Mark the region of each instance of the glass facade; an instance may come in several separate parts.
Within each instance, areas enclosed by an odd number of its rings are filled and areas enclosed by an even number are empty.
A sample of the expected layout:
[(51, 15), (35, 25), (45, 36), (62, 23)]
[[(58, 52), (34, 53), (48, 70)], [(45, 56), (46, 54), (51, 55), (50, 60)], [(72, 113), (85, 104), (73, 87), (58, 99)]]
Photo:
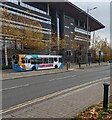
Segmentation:
[[(46, 34), (51, 34), (51, 27), (50, 29), (51, 23), (51, 19), (46, 17), (40, 16), (38, 14), (34, 14), (30, 12), (24, 11), (15, 7), (12, 7), (5, 4), (0, 3), (0, 6), (4, 8), (0, 8), (2, 9), (5, 8), (3, 7), (8, 8), (7, 12), (13, 14), (11, 15), (16, 15), (21, 16), (28, 19), (32, 19), (31, 20), (39, 22), (41, 24), (42, 23), (43, 24), (47, 24), (49, 27), (46, 28), (44, 27), (41, 28), (43, 33)], [(24, 23), (18, 22), (17, 23), (17, 19), (16, 21), (12, 21), (13, 25), (14, 23), (19, 25), (17, 26), (20, 27), (20, 25), (26, 25)], [(25, 5), (24, 2), (23, 4)], [(12, 2), (14, 2), (13, 0)]]
[(5, 1), (10, 2), (18, 5), (18, 0), (7, 0)]
[(37, 12), (47, 15), (47, 12), (36, 8), (27, 4), (26, 4), (22, 2), (20, 2), (20, 6), (24, 7)]
[[(20, 15), (24, 15), (24, 17), (28, 17), (32, 19), (36, 20), (40, 22), (44, 22), (48, 24), (51, 24), (51, 19), (50, 19), (46, 17), (40, 16), (36, 14), (34, 14), (30, 12), (24, 11), (20, 9), (9, 6), (5, 4), (0, 3), (1, 8), (2, 7), (5, 7), (12, 10), (9, 12), (12, 12), (14, 14)], [(8, 9), (8, 11), (9, 11), (9, 10)], [(15, 13), (15, 11), (16, 11), (16, 12)], [(18, 11), (18, 12), (17, 13), (17, 11)]]
[(47, 15), (47, 12), (32, 6), (22, 2), (21, 0), (6, 0), (7, 2), (11, 2), (11, 3), (19, 5), (18, 4), (21, 6), (34, 11)]
[[(64, 23), (65, 27), (64, 25), (64, 31), (65, 37), (68, 37), (69, 34), (71, 40), (73, 40), (75, 36), (75, 35), (73, 34), (78, 33), (82, 34), (87, 35), (88, 34), (90, 37), (91, 33), (89, 32), (87, 34), (86, 26), (86, 24), (82, 21), (76, 18), (76, 19), (70, 17), (65, 15), (64, 18)], [(86, 37), (88, 36), (84, 36)]]
[[(7, 2), (0, 3), (0, 11), (3, 11), (5, 7), (5, 10), (6, 8), (8, 14), (10, 14), (12, 19), (8, 19), (6, 16), (6, 18), (0, 17), (0, 21), (2, 21), (2, 26), (4, 29), (7, 25), (9, 28), (9, 32), (11, 28), (11, 27), (15, 29), (21, 30), (21, 31), (28, 28), (28, 30), (29, 28), (32, 32), (37, 33), (37, 31), (41, 32), (42, 35), (39, 34), (40, 37), (42, 37), (42, 41), (44, 40), (48, 40), (50, 35), (51, 35), (51, 19), (49, 15), (48, 17), (47, 11), (42, 10), (29, 5), (20, 1), (19, 2), (16, 0), (7, 0)], [(19, 39), (15, 39), (13, 35), (9, 33), (10, 34), (6, 34), (2, 33), (1, 35), (0, 33), (0, 50), (4, 52), (3, 53), (2, 55), (4, 59), (4, 63), (2, 64), (6, 64), (5, 61), (6, 53), (7, 55), (7, 60), (9, 60), (13, 54), (18, 53), (21, 51), (29, 49), (30, 48), (25, 48), (27, 47), (22, 45), (24, 44)], [(36, 23), (39, 23), (37, 27), (36, 24)], [(29, 22), (24, 22), (26, 21), (31, 21)], [(34, 36), (34, 40), (35, 38), (37, 36)], [(35, 22), (35, 24), (31, 23), (34, 22)], [(11, 24), (8, 24), (9, 23)]]
[[(75, 27), (74, 31), (77, 32), (81, 32), (79, 33), (86, 34), (87, 36), (87, 31), (77, 27)], [(89, 33), (88, 31), (88, 35), (91, 35), (90, 31)]]

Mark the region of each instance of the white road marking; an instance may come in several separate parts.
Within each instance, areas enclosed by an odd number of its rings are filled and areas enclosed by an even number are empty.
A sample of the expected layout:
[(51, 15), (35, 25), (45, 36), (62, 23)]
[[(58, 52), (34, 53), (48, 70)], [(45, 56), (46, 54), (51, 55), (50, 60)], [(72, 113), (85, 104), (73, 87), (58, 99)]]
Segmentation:
[(88, 88), (86, 87), (92, 85), (90, 84), (95, 84), (99, 82), (101, 82), (105, 80), (110, 79), (110, 77), (105, 77), (107, 78), (104, 78), (92, 81), (92, 82), (85, 83), (74, 87), (69, 88), (59, 91), (58, 91), (54, 93), (52, 93), (42, 97), (34, 99), (35, 100), (31, 100), (21, 104), (16, 105), (6, 109), (0, 110), (0, 114), (6, 113), (10, 111), (15, 110), (19, 108), (21, 108), (25, 106), (30, 105), (30, 104), (38, 102), (46, 99), (51, 98), (58, 95), (64, 94), (73, 90), (82, 89), (86, 88), (84, 87)]
[(70, 76), (73, 77), (78, 76), (76, 75), (72, 75), (74, 76)]
[[(24, 84), (26, 85), (21, 85), (8, 88), (0, 89), (0, 92), (3, 91), (14, 89), (19, 88), (25, 87), (31, 85), (29, 84)], [(55, 79), (47, 80), (51, 82), (57, 80), (64, 79), (76, 76), (77, 75), (72, 75), (74, 76), (68, 76)]]
[(59, 80), (63, 79), (75, 77), (77, 75), (72, 75), (74, 76), (67, 76), (55, 79), (48, 80), (51, 81)]
[(47, 80), (50, 81), (55, 81), (57, 79), (50, 79), (52, 80)]
[(0, 91), (4, 91), (13, 89), (25, 87), (30, 85), (28, 84), (24, 84), (26, 85), (21, 85), (8, 88), (0, 89)]

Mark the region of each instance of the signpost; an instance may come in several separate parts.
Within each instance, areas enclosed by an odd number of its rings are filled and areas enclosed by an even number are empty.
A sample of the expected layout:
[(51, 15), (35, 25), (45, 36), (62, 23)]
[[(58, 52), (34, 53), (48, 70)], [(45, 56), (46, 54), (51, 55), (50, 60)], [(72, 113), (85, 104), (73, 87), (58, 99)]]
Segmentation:
[(99, 51), (99, 66), (101, 62), (101, 51)]

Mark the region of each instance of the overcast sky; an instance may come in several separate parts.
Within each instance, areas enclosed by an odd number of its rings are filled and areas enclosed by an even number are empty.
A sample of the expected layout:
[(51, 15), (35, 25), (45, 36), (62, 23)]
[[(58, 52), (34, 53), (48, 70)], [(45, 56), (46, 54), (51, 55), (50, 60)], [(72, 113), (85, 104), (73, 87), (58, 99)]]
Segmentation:
[(96, 36), (98, 36), (98, 35), (102, 37), (100, 38), (107, 38), (110, 43), (110, 0), (80, 0), (80, 3), (79, 0), (68, 0), (73, 3), (82, 9), (86, 11), (87, 11), (87, 7), (89, 9), (96, 7), (98, 8), (96, 9), (91, 11), (90, 13), (91, 13), (90, 15), (92, 16), (103, 24), (105, 27), (104, 29), (98, 30), (96, 32)]

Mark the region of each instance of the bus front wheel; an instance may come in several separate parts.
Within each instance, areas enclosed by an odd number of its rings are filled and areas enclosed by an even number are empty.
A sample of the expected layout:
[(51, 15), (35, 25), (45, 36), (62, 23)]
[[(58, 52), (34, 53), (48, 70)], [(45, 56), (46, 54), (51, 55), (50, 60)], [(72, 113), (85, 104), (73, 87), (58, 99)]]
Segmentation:
[(32, 70), (36, 70), (36, 67), (34, 66), (33, 65)]

